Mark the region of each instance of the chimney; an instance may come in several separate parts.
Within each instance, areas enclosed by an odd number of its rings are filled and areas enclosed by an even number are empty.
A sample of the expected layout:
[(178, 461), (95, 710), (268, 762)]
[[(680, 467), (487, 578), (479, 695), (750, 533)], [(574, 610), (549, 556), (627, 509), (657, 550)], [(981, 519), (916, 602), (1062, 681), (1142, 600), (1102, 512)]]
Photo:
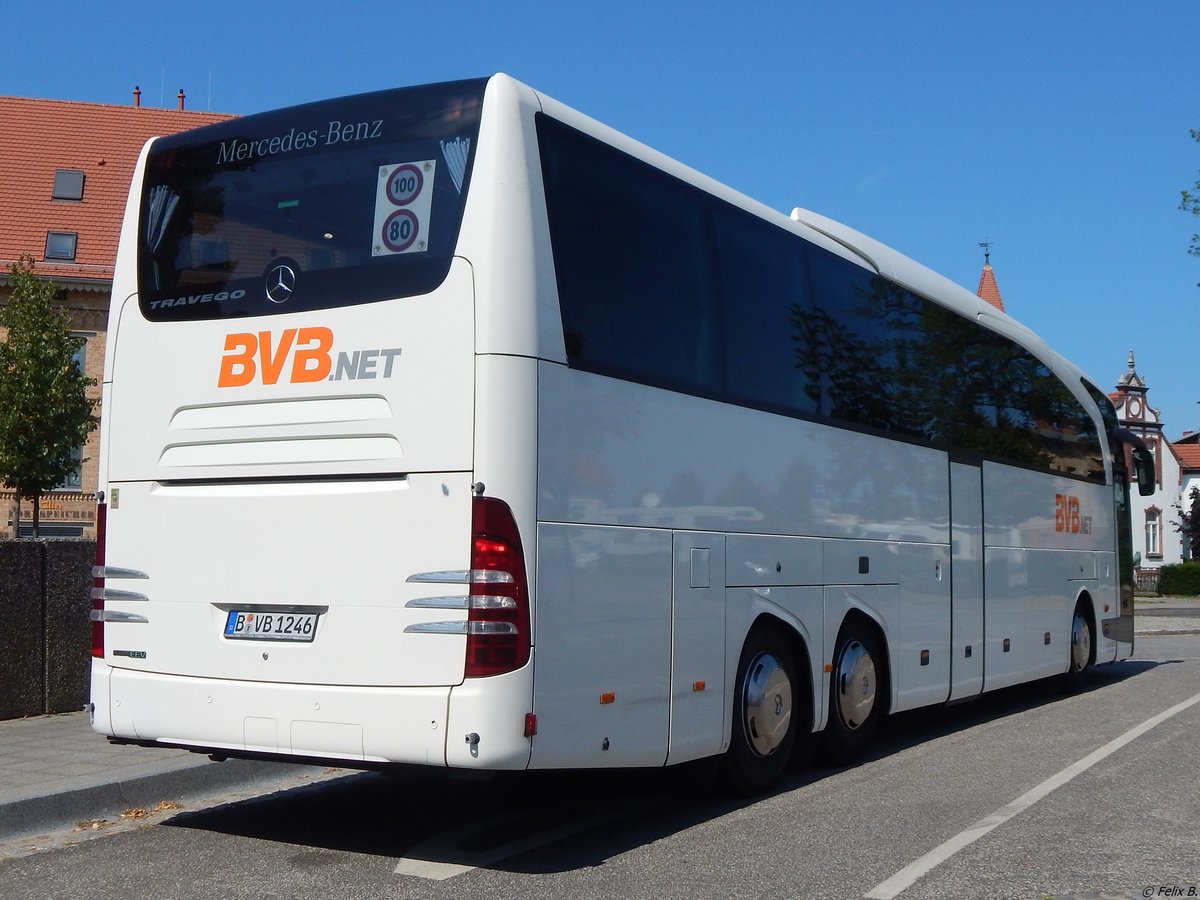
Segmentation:
[(135, 88), (133, 92), (133, 105), (135, 108), (140, 107), (141, 91), (139, 86), (135, 85)]
[(184, 106), (185, 96), (184, 92), (181, 87), (178, 94), (177, 93), (178, 109), (180, 111), (184, 110)]

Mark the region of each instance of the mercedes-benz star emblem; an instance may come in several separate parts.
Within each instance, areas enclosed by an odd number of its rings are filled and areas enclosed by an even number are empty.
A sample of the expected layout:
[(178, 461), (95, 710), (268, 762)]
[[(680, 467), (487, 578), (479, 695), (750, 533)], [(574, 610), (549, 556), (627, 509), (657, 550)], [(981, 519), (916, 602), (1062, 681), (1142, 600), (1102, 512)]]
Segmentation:
[(294, 270), (288, 265), (281, 264), (272, 268), (266, 278), (266, 296), (273, 303), (282, 303), (288, 301), (294, 292), (296, 283), (296, 276)]

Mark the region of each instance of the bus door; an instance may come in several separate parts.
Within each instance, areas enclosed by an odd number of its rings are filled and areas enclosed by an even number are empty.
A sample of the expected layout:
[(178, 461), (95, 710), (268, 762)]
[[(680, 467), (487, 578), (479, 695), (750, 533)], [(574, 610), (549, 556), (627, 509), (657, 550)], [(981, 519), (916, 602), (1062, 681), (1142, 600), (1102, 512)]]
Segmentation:
[(952, 652), (950, 701), (977, 695), (982, 690), (984, 658), (983, 538), (982, 468), (979, 464), (952, 461), (950, 465), (951, 539)]

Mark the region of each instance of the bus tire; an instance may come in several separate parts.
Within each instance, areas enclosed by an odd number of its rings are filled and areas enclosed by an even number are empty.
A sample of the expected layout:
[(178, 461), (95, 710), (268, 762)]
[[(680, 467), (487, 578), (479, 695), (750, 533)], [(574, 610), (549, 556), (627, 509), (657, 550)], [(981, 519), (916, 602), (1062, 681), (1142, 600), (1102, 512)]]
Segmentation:
[(1078, 601), (1073, 615), (1068, 669), (1062, 680), (1063, 689), (1068, 692), (1077, 692), (1083, 688), (1090, 668), (1094, 659), (1095, 634), (1091, 619), (1086, 611), (1086, 599), (1082, 598)]
[(829, 721), (823, 737), (822, 756), (833, 765), (846, 765), (858, 762), (875, 735), (884, 705), (882, 689), (886, 683), (882, 658), (876, 634), (871, 628), (855, 618), (850, 618), (842, 626), (835, 649), (831, 679)]
[(721, 775), (724, 785), (735, 793), (746, 795), (763, 792), (781, 776), (789, 764), (797, 732), (796, 698), (798, 687), (795, 660), (790, 644), (777, 628), (758, 625), (751, 630), (743, 647), (737, 672), (730, 746), (724, 758)]

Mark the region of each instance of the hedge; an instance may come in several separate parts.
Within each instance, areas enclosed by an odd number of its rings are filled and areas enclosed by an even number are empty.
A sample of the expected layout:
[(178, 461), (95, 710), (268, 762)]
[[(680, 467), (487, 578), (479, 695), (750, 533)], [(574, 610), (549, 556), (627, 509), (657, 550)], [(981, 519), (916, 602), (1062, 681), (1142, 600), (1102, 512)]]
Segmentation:
[(1165, 595), (1184, 596), (1200, 596), (1200, 561), (1189, 561), (1178, 564), (1163, 565), (1160, 570), (1158, 592)]

